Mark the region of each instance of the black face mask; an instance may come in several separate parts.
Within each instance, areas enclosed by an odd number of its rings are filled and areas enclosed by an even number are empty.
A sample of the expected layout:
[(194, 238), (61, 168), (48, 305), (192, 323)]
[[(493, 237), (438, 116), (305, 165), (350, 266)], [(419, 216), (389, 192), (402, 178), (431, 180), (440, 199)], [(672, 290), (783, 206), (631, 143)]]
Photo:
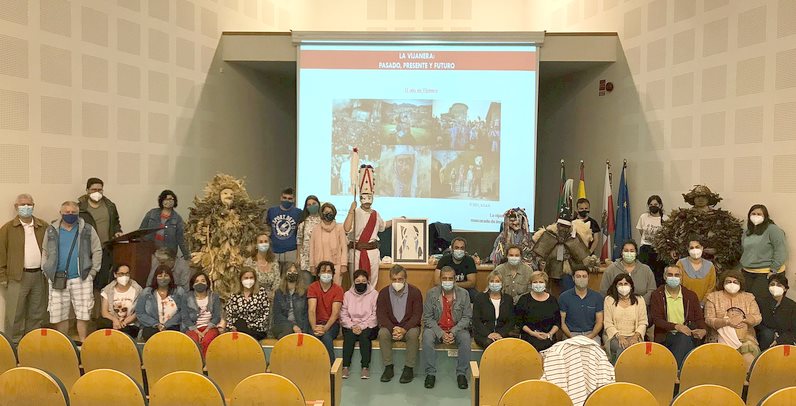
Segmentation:
[(588, 216), (590, 212), (589, 210), (582, 210), (577, 212), (581, 218), (584, 218)]
[(298, 273), (293, 272), (289, 272), (288, 274), (287, 272), (286, 279), (287, 281), (293, 283), (297, 282), (298, 278)]
[(334, 213), (330, 212), (326, 213), (323, 213), (322, 216), (325, 221), (330, 222), (334, 221), (335, 220), (335, 216)]
[(653, 214), (656, 214), (660, 212), (660, 207), (658, 206), (650, 206), (649, 208), (649, 212)]
[(360, 294), (364, 293), (367, 289), (368, 284), (366, 283), (356, 283), (354, 284), (356, 292), (360, 293)]

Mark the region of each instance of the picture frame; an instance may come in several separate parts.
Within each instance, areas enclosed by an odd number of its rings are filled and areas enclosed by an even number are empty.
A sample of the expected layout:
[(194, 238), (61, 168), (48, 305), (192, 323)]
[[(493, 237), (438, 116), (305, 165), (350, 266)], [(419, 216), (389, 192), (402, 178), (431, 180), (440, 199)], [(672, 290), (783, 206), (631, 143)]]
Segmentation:
[(427, 264), (428, 260), (428, 219), (424, 218), (397, 218), (393, 220), (392, 233), (392, 249), (393, 263), (398, 264)]

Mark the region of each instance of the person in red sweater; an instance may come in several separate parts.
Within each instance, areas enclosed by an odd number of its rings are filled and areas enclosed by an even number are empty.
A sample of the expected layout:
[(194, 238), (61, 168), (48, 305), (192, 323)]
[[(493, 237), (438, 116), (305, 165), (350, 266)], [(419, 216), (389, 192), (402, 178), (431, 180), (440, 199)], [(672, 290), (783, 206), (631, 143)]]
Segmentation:
[(407, 283), (407, 272), (401, 265), (394, 265), (390, 271), (391, 284), (380, 291), (377, 300), (377, 318), (379, 330), (378, 336), (383, 362), (385, 368), (381, 378), (381, 382), (390, 382), (394, 375), (392, 346), (394, 341), (406, 341), (406, 363), (400, 378), (400, 383), (408, 383), (413, 380), (419, 347), (419, 338), (421, 321), (423, 309), (423, 301), (421, 293), (416, 287)]

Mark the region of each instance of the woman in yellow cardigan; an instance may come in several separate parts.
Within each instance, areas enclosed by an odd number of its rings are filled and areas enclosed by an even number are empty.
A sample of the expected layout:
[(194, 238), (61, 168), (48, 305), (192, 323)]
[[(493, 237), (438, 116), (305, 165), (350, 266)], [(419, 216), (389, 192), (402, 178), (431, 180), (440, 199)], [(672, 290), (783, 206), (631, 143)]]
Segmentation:
[(706, 295), (716, 290), (716, 281), (717, 273), (714, 264), (702, 257), (704, 247), (699, 237), (691, 237), (688, 248), (689, 256), (678, 260), (676, 266), (681, 269), (682, 278), (681, 285), (694, 292), (703, 305)]

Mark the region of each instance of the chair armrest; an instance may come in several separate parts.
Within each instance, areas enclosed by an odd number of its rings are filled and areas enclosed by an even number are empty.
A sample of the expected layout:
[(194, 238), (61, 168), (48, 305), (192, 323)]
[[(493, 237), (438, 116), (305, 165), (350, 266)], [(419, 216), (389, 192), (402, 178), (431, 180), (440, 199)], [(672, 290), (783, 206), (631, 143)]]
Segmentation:
[(341, 372), (342, 366), (342, 358), (336, 358), (332, 365), (330, 373), (331, 386), (332, 390), (331, 396), (332, 396), (332, 406), (341, 406), (341, 400), (342, 378)]
[(479, 390), (480, 380), (480, 372), (477, 361), (470, 361), (471, 379), (471, 402), (472, 406), (479, 406), (480, 401), (479, 400), (480, 394)]

